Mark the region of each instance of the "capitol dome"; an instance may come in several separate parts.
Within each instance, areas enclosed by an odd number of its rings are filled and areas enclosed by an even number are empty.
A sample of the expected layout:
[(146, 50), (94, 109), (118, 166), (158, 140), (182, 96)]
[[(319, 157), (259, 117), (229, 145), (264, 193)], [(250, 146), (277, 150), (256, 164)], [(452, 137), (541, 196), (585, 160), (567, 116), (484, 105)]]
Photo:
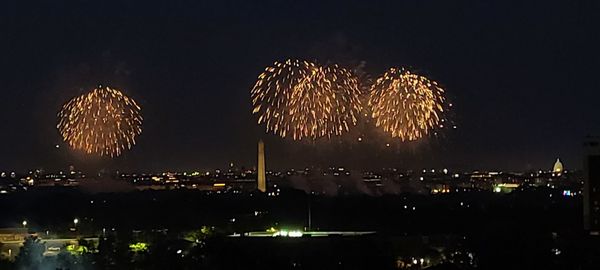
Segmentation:
[(554, 165), (553, 170), (554, 173), (562, 173), (564, 169), (563, 166), (562, 162), (557, 157), (557, 159)]

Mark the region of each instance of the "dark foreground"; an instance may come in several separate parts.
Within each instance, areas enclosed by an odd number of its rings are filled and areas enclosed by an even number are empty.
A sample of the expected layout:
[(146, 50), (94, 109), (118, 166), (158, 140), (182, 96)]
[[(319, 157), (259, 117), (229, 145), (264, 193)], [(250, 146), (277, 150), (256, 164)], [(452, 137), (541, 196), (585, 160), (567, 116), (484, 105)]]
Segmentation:
[[(10, 194), (0, 197), (0, 227), (23, 227), (22, 221), (27, 220), (26, 230), (42, 239), (30, 239), (10, 261), (5, 253), (0, 269), (425, 269), (595, 269), (600, 262), (600, 241), (582, 232), (581, 197), (564, 197), (550, 189), (523, 190), (509, 194), (496, 194), (485, 192), (468, 192), (433, 196), (404, 194), (391, 196), (372, 197), (359, 195), (331, 197), (311, 196), (295, 191), (282, 191), (281, 196), (269, 197), (259, 194), (208, 194), (186, 191), (153, 191), (107, 194), (89, 194), (70, 189), (53, 189)], [(305, 230), (308, 225), (309, 209), (312, 231), (378, 231), (372, 235), (349, 237), (229, 237), (229, 235), (257, 231)], [(47, 239), (73, 239), (58, 250), (49, 251)], [(8, 245), (3, 242), (0, 246), (4, 253)]]

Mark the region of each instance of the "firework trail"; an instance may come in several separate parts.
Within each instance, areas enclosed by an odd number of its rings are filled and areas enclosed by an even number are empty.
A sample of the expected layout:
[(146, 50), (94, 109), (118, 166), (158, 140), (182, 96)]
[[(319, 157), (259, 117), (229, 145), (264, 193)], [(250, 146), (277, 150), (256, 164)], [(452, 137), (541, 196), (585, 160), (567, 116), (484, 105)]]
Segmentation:
[(371, 115), (374, 120), (377, 127), (382, 127), (385, 132), (390, 133), (392, 137), (396, 137), (404, 141), (414, 141), (427, 135), (437, 128), (443, 128), (445, 107), (445, 102), (444, 91), (437, 83), (426, 78), (403, 69), (390, 68), (382, 77), (378, 78), (372, 86), (368, 103), (371, 110)]
[(282, 137), (290, 136), (295, 140), (306, 138), (316, 139), (322, 137), (338, 136), (348, 131), (350, 127), (355, 125), (361, 108), (359, 84), (357, 78), (349, 71), (336, 65), (322, 66), (306, 61), (288, 60), (282, 63), (276, 61), (272, 67), (267, 67), (263, 73), (259, 75), (258, 80), (250, 92), (253, 105), (253, 113), (258, 115), (258, 123), (266, 125), (267, 132), (272, 132)]
[(58, 122), (57, 127), (64, 140), (74, 149), (90, 154), (114, 157), (121, 155), (125, 149), (129, 149), (136, 143), (135, 138), (142, 133), (141, 127), (143, 119), (140, 113), (142, 109), (136, 102), (119, 91), (108, 87), (98, 87), (90, 92), (72, 99), (64, 105), (58, 115)]

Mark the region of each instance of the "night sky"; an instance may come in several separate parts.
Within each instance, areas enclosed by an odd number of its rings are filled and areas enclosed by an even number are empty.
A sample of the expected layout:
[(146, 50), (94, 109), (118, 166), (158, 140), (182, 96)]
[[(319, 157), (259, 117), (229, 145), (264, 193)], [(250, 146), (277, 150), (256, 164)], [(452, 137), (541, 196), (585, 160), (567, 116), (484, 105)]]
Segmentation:
[[(45, 1), (41, 3), (0, 2), (0, 170), (62, 169), (73, 163), (76, 167), (150, 171), (222, 168), (232, 162), (239, 166), (254, 167), (257, 139), (263, 137), (268, 148), (267, 165), (272, 168), (341, 165), (356, 168), (377, 168), (391, 166), (406, 169), (428, 168), (525, 170), (550, 168), (559, 156), (567, 169), (580, 167), (583, 137), (600, 133), (600, 84), (598, 78), (600, 58), (599, 4), (595, 0), (497, 1), (320, 1), (148, 1)], [(328, 141), (298, 142), (266, 134), (251, 113), (250, 90), (263, 67), (288, 58), (313, 60), (322, 63), (338, 63), (351, 69), (363, 64), (365, 71), (375, 77), (390, 67), (408, 67), (441, 83), (455, 106), (451, 115), (458, 128), (414, 143), (394, 143), (388, 148), (383, 147), (385, 136), (364, 130), (365, 142), (357, 143), (353, 134)], [(114, 160), (89, 157), (69, 150), (56, 130), (56, 113), (68, 99), (90, 90), (99, 83), (123, 90), (141, 104), (144, 116), (143, 132), (134, 148)]]

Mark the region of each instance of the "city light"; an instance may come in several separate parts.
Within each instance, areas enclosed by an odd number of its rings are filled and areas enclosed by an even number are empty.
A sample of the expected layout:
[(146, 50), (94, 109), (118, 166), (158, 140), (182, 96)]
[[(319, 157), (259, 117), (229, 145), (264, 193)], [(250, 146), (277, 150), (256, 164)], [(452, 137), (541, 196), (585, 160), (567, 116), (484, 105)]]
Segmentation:
[(293, 237), (291, 238), (297, 237), (301, 237), (303, 236), (303, 232), (298, 230), (290, 230), (292, 231), (285, 230), (281, 230), (279, 231), (275, 231), (277, 232), (273, 233), (273, 237)]

